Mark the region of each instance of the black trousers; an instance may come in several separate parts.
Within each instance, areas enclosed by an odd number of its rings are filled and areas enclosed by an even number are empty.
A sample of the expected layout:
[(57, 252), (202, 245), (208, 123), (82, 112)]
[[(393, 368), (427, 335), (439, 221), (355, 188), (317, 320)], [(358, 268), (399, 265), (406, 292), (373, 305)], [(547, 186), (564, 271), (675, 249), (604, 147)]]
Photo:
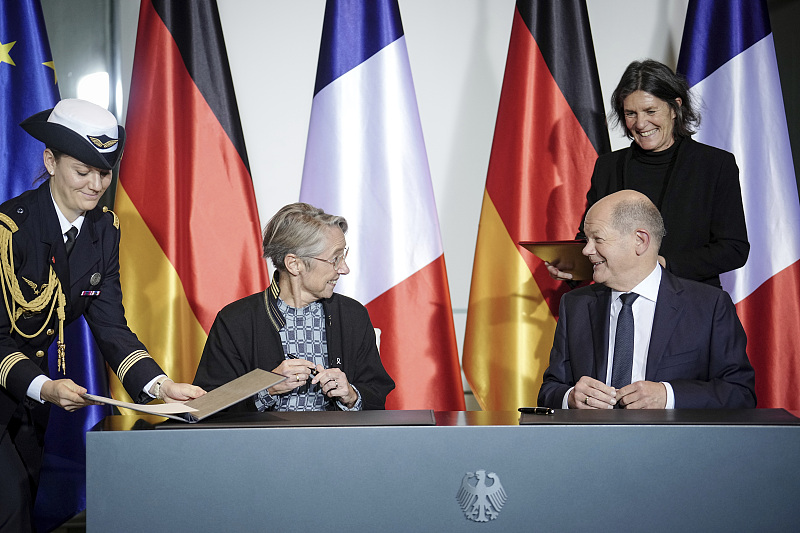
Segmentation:
[(49, 405), (42, 405), (26, 400), (18, 406), (7, 427), (0, 437), (0, 504), (0, 532), (34, 532), (33, 512), (42, 460), (44, 437), (49, 409)]

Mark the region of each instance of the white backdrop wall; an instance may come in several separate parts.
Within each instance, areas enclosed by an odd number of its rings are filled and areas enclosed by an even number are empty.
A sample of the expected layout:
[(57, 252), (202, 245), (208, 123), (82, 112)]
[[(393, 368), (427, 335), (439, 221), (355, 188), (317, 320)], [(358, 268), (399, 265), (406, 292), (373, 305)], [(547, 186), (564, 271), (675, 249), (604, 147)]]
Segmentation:
[[(459, 346), (462, 346), (477, 230), (514, 9), (514, 0), (399, 0), (438, 209)], [(325, 3), (324, 0), (217, 0), (241, 116), (262, 226), (279, 207), (298, 200)], [(588, 0), (588, 9), (605, 105), (625, 66), (632, 60), (648, 57), (662, 61), (675, 68), (688, 0)], [(121, 2), (122, 77), (124, 110), (132, 67), (139, 1)], [(628, 144), (618, 131), (610, 133), (614, 150)]]

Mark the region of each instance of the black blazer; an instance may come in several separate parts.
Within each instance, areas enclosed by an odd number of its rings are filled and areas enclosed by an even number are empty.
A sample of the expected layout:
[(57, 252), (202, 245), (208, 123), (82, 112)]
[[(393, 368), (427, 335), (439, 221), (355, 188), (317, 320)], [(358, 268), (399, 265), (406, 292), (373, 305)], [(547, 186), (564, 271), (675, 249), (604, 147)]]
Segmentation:
[[(675, 166), (664, 196), (661, 212), (667, 232), (659, 252), (667, 260), (667, 270), (680, 277), (701, 281), (721, 288), (719, 274), (742, 267), (747, 260), (749, 249), (737, 166), (733, 155), (728, 152), (699, 143), (689, 138), (684, 138), (677, 149)], [(630, 147), (598, 157), (587, 196), (587, 210), (601, 198), (625, 188), (624, 173), (632, 152)]]
[[(114, 213), (104, 213), (100, 207), (87, 213), (69, 261), (49, 187), (49, 180), (40, 186), (0, 205), (0, 213), (6, 215), (4, 226), (17, 225), (12, 237), (15, 276), (26, 301), (33, 300), (47, 282), (51, 265), (61, 283), (66, 299), (66, 324), (84, 315), (103, 356), (116, 374), (122, 365), (122, 383), (133, 399), (143, 402), (153, 399), (142, 391), (145, 385), (162, 371), (128, 327), (124, 315), (119, 277), (119, 230), (114, 224)], [(15, 409), (26, 397), (27, 388), (36, 376), (48, 373), (46, 354), (49, 346), (58, 336), (58, 323), (55, 309), (48, 321), (49, 305), (39, 312), (23, 315), (16, 323), (27, 335), (41, 330), (40, 334), (30, 339), (11, 331), (6, 305), (0, 307), (0, 427), (3, 431)], [(70, 359), (76, 347), (67, 345), (66, 350), (66, 377), (73, 378), (80, 384), (80, 378), (70, 375)], [(8, 299), (8, 286), (2, 288)]]
[[(231, 303), (219, 312), (210, 331), (198, 368), (194, 383), (208, 391), (212, 390), (256, 368), (272, 371), (285, 359), (279, 331), (273, 326), (267, 313), (266, 292), (260, 292)], [(376, 344), (375, 333), (366, 308), (355, 300), (335, 293), (332, 297), (322, 300), (326, 321), (326, 330), (329, 362), (330, 366), (341, 368), (350, 383), (356, 387), (362, 396), (362, 409), (384, 409), (386, 397), (394, 388), (394, 383), (382, 365)], [(254, 401), (250, 399), (236, 406), (236, 410), (255, 410)]]
[[(645, 374), (646, 381), (668, 381), (673, 388), (676, 408), (754, 408), (756, 404), (754, 372), (746, 353), (746, 336), (729, 295), (723, 291), (702, 283), (681, 279), (663, 270), (656, 306)], [(605, 383), (607, 371), (611, 290), (602, 284), (594, 284), (567, 293), (562, 297), (549, 366), (545, 372), (538, 399), (539, 405), (560, 408), (565, 394), (584, 374)]]

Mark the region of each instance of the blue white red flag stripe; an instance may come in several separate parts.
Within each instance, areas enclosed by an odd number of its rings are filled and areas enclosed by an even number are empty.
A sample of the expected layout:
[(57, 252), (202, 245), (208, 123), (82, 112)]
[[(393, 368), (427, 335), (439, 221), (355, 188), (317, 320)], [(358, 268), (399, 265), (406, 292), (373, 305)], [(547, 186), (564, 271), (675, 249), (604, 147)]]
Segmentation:
[[(400, 16), (399, 7), (396, 2), (364, 2), (360, 5), (352, 2), (331, 2), (326, 5), (320, 49), (320, 58), (326, 58), (318, 64), (314, 96), (330, 83), (362, 63), (404, 34)], [(373, 25), (372, 21), (381, 21)]]
[(366, 305), (376, 328), (381, 330), (381, 357), (398, 386), (386, 401), (389, 408), (463, 409), (464, 403), (452, 315), (436, 206), (399, 9), (396, 0), (370, 2), (330, 0), (326, 6), (315, 92), (309, 128), (300, 199), (348, 219), (349, 264), (353, 273), (340, 279), (336, 289)]
[(748, 336), (748, 354), (756, 371), (756, 389), (759, 406), (800, 409), (800, 397), (794, 392), (800, 375), (800, 350), (794, 336), (800, 328), (800, 231), (800, 207), (778, 70), (766, 2), (746, 0), (690, 0), (678, 68), (686, 76), (694, 93), (703, 104), (702, 123), (695, 139), (734, 153), (739, 167), (745, 215), (751, 249), (746, 266), (721, 276), (723, 286), (731, 295)]

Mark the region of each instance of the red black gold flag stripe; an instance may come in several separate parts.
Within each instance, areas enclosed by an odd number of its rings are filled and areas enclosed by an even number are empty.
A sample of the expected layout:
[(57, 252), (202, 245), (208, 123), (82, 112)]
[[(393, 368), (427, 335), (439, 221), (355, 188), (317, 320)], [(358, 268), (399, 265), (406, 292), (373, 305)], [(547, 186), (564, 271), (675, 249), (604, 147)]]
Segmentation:
[(129, 324), (173, 380), (192, 381), (205, 340), (217, 312), (227, 303), (263, 289), (268, 283), (265, 263), (261, 257), (260, 224), (218, 11), (215, 1), (172, 2), (164, 0), (142, 0), (126, 126), (128, 138), (120, 173), (115, 209), (121, 220), (122, 239), (120, 257), (124, 303)]
[(484, 410), (513, 410), (522, 405), (534, 405), (552, 344), (560, 297), (566, 289), (563, 283), (551, 280), (543, 263), (516, 243), (526, 240), (561, 240), (574, 238), (585, 208), (585, 197), (596, 156), (610, 150), (586, 6), (584, 0), (528, 1), (516, 3), (507, 60), (485, 190), (472, 279), (463, 360), (464, 372), (479, 403)]

